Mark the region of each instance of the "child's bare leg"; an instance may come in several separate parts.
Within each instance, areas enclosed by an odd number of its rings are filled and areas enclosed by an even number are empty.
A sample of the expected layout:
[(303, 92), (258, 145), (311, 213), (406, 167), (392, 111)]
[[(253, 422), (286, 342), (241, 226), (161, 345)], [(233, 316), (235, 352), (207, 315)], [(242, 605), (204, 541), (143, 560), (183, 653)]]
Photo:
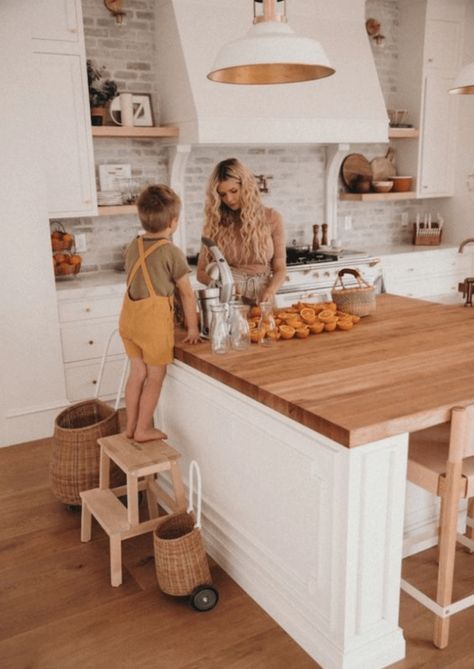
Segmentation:
[(138, 418), (133, 438), (137, 441), (148, 441), (158, 439), (163, 439), (168, 436), (160, 430), (154, 427), (153, 416), (160, 397), (163, 382), (166, 372), (166, 365), (146, 365), (147, 372), (146, 379), (143, 385), (139, 403)]
[(125, 389), (126, 419), (126, 434), (127, 438), (132, 439), (134, 435), (138, 419), (139, 407), (140, 399), (147, 372), (146, 366), (142, 359), (138, 358), (130, 358), (130, 369)]

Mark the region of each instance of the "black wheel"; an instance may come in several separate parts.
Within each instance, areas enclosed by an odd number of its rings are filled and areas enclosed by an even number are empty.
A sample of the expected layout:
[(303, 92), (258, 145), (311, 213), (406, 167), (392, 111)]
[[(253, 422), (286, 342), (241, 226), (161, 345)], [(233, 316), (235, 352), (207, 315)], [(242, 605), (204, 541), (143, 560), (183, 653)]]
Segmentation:
[(203, 612), (213, 609), (217, 604), (219, 597), (218, 591), (213, 587), (209, 585), (202, 586), (197, 586), (190, 596), (190, 602), (193, 609)]

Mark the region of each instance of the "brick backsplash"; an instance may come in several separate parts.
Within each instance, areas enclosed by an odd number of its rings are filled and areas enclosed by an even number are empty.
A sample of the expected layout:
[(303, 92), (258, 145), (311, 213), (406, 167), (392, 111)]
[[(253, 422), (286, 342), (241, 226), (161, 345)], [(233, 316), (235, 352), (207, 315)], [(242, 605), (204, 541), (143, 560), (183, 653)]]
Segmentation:
[[(325, 200), (325, 148), (320, 146), (285, 146), (193, 147), (185, 171), (186, 236), (188, 253), (197, 251), (202, 228), (204, 196), (208, 177), (215, 163), (232, 155), (242, 160), (257, 174), (263, 174), (273, 177), (268, 182), (270, 192), (262, 196), (266, 204), (279, 210), (284, 219), (288, 241), (311, 242), (312, 224), (324, 222)], [(155, 124), (159, 124), (159, 93), (154, 82), (154, 0), (127, 0), (125, 7), (127, 14), (126, 24), (119, 27), (101, 2), (94, 0), (82, 0), (87, 56), (107, 68), (107, 75), (117, 81), (120, 91), (151, 93)], [(430, 207), (429, 200), (419, 203), (396, 202), (376, 203), (342, 202), (338, 203), (338, 236), (346, 247), (359, 248), (409, 242), (409, 232), (401, 227), (401, 214), (408, 211), (411, 216)], [(140, 229), (137, 216), (120, 216), (62, 220), (67, 229), (74, 233), (85, 232), (88, 249), (84, 254), (83, 272), (120, 266), (122, 248)], [(151, 182), (168, 182), (168, 149), (158, 142), (146, 140), (118, 140), (95, 138), (94, 143), (96, 170), (99, 164), (125, 163), (131, 165), (132, 175), (141, 186)], [(397, 0), (366, 0), (366, 17), (374, 17), (381, 22), (381, 31), (386, 37), (383, 49), (372, 44), (373, 55), (386, 104), (390, 107), (390, 95), (396, 91), (398, 55), (397, 42), (399, 6)], [(386, 153), (386, 145), (354, 145), (351, 150), (363, 153), (369, 159)], [(351, 216), (352, 230), (344, 230), (344, 218)]]

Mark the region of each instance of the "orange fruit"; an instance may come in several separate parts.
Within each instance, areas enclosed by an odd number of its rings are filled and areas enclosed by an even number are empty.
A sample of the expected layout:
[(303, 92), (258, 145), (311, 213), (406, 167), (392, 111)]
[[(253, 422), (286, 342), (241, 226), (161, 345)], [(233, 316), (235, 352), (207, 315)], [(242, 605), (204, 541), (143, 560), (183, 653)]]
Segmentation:
[(325, 328), (325, 324), (321, 321), (316, 321), (313, 323), (308, 325), (310, 333), (314, 334), (318, 334), (322, 332)]
[(73, 265), (80, 265), (82, 261), (82, 257), (79, 255), (75, 254), (71, 256), (70, 255), (69, 262)]
[(52, 247), (53, 251), (59, 251), (63, 249), (63, 244), (61, 240), (59, 238), (53, 237), (51, 240)]
[(324, 324), (324, 330), (330, 332), (335, 330), (337, 325), (337, 321), (334, 319), (333, 321), (325, 322)]
[(337, 305), (333, 302), (327, 304), (327, 309), (332, 311), (335, 312), (337, 311)]
[(305, 324), (303, 322), (300, 318), (296, 317), (291, 317), (293, 318), (289, 318), (286, 320), (286, 324), (296, 329), (296, 328), (301, 327)]
[(255, 328), (250, 331), (250, 336), (251, 342), (255, 343), (259, 342), (263, 335), (263, 334), (259, 329)]
[(310, 324), (310, 323), (314, 323), (316, 319), (316, 314), (314, 310), (314, 309), (306, 307), (305, 307), (301, 309), (300, 314), (301, 317), (304, 322)]
[(261, 315), (261, 310), (259, 306), (258, 305), (254, 305), (250, 308), (249, 312), (249, 316), (252, 317), (260, 317)]
[(329, 309), (324, 309), (326, 310), (321, 311), (318, 315), (319, 320), (325, 323), (335, 320), (335, 313), (334, 311)]
[(310, 332), (309, 327), (307, 326), (302, 326), (304, 327), (297, 328), (295, 332), (297, 338), (305, 338), (309, 336)]
[(255, 321), (251, 320), (249, 320), (248, 323), (250, 330), (252, 330), (256, 328), (257, 327), (257, 323)]
[(288, 325), (282, 324), (279, 327), (279, 331), (282, 339), (290, 339), (294, 337), (296, 331), (294, 327)]
[(351, 314), (351, 319), (354, 324), (357, 324), (360, 320), (360, 316), (355, 315)]
[(337, 328), (341, 330), (349, 330), (353, 327), (353, 323), (351, 319), (349, 318), (345, 318), (343, 319), (339, 319), (337, 322)]
[(51, 238), (54, 239), (60, 239), (62, 238), (62, 234), (60, 231), (56, 230), (54, 230), (51, 234)]
[(62, 253), (56, 253), (53, 255), (54, 261), (57, 265), (66, 262), (66, 255)]

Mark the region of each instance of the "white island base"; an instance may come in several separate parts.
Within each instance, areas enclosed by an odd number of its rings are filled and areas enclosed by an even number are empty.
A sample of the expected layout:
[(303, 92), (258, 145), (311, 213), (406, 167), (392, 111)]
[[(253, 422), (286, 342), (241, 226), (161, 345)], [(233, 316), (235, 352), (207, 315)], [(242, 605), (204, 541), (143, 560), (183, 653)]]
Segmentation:
[(185, 461), (197, 459), (203, 476), (203, 531), (207, 550), (217, 563), (325, 669), (379, 669), (405, 657), (405, 641), (398, 623), (408, 434), (403, 434), (353, 448), (344, 447), (177, 360), (169, 369), (160, 406), (161, 426), (169, 435), (169, 442), (183, 454)]

